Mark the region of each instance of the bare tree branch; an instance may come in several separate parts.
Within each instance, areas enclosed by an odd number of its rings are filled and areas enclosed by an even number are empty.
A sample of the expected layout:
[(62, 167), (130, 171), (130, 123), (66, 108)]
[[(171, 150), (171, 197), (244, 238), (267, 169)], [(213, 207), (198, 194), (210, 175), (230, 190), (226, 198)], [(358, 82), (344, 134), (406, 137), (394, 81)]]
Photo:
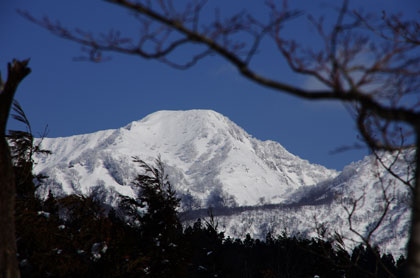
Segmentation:
[[(142, 32), (136, 43), (130, 38), (123, 38), (119, 32), (111, 31), (104, 35), (96, 36), (80, 30), (73, 32), (46, 18), (39, 20), (27, 13), (21, 12), (24, 17), (47, 29), (56, 35), (76, 42), (88, 48), (89, 60), (97, 62), (103, 61), (102, 51), (118, 52), (157, 60), (177, 69), (188, 69), (209, 55), (218, 55), (235, 67), (242, 76), (255, 83), (282, 93), (310, 100), (336, 100), (346, 104), (355, 121), (364, 142), (374, 153), (378, 150), (396, 152), (395, 160), (399, 157), (399, 151), (420, 147), (420, 101), (418, 97), (420, 90), (420, 60), (419, 56), (420, 36), (420, 23), (416, 21), (403, 21), (400, 16), (383, 14), (379, 21), (372, 16), (348, 10), (349, 0), (344, 0), (338, 11), (334, 25), (326, 25), (322, 17), (318, 20), (309, 17), (323, 43), (320, 49), (311, 44), (307, 50), (294, 40), (285, 38), (282, 31), (285, 23), (301, 15), (300, 11), (290, 11), (285, 4), (279, 8), (274, 1), (268, 1), (269, 20), (264, 24), (244, 11), (222, 20), (217, 10), (214, 21), (209, 24), (200, 24), (200, 15), (206, 2), (197, 0), (187, 4), (184, 10), (178, 11), (171, 0), (148, 1), (114, 0), (104, 0), (135, 14), (141, 25)], [(268, 37), (278, 49), (293, 72), (319, 81), (326, 89), (312, 90), (291, 84), (286, 80), (270, 78), (260, 73), (252, 67), (252, 61), (260, 51), (261, 42)], [(415, 179), (403, 178), (393, 171), (393, 162), (389, 165), (378, 161), (393, 176), (413, 189), (412, 229), (410, 233), (409, 260), (411, 277), (420, 276), (420, 236), (415, 236), (420, 234), (420, 151), (416, 150)], [(373, 232), (377, 230), (389, 208), (390, 201), (383, 191), (384, 205), (384, 214), (366, 237), (354, 230), (368, 244)], [(200, 49), (179, 63), (172, 57), (177, 50), (192, 46)], [(349, 226), (352, 227), (351, 219), (361, 200), (355, 200), (352, 208), (347, 209)], [(237, 40), (237, 34), (246, 35), (247, 39)], [(407, 165), (407, 177), (412, 174), (411, 166)], [(401, 136), (407, 140), (400, 141)]]

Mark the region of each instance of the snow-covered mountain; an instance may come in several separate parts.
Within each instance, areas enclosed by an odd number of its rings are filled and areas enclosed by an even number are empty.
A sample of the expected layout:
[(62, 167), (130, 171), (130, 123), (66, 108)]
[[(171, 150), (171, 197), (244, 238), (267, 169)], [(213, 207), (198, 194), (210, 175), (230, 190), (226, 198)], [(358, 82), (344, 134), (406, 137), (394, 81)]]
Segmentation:
[[(288, 152), (278, 142), (257, 140), (223, 115), (209, 110), (191, 110), (187, 111), (159, 111), (119, 129), (61, 138), (44, 138), (41, 147), (52, 151), (52, 155), (36, 157), (35, 173), (45, 173), (49, 178), (37, 191), (44, 198), (50, 190), (56, 195), (94, 193), (107, 203), (115, 205), (118, 193), (133, 196), (135, 192), (130, 183), (141, 170), (133, 160), (133, 155), (151, 164), (160, 155), (172, 184), (183, 200), (184, 209), (219, 207), (254, 206), (245, 210), (218, 216), (218, 220), (228, 235), (240, 237), (249, 232), (254, 236), (264, 237), (267, 232), (297, 234), (314, 236), (319, 229), (342, 233), (350, 246), (362, 241), (355, 231), (366, 237), (381, 217), (383, 210), (387, 207), (387, 215), (372, 235), (372, 240), (380, 245), (382, 250), (400, 254), (404, 252), (409, 220), (409, 188), (393, 177), (373, 156), (369, 156), (344, 168), (341, 173), (306, 161)], [(386, 165), (391, 165), (396, 174), (408, 180), (412, 174), (407, 168), (407, 161), (412, 161), (414, 150), (400, 154), (396, 163), (392, 155), (383, 155), (382, 162)], [(357, 200), (356, 206), (351, 218), (353, 233), (349, 226), (349, 216)], [(266, 204), (280, 204), (284, 205), (271, 207)]]
[(46, 174), (50, 178), (40, 192), (44, 197), (51, 189), (54, 194), (59, 195), (74, 193), (85, 194), (95, 190), (133, 195), (131, 182), (140, 169), (133, 161), (133, 156), (137, 156), (147, 162), (152, 163), (160, 155), (170, 179), (176, 190), (180, 193), (194, 198), (196, 206), (201, 207), (227, 205), (254, 205), (264, 203), (277, 203), (288, 200), (288, 195), (302, 186), (315, 184), (336, 176), (337, 172), (318, 165), (312, 164), (286, 151), (279, 143), (271, 141), (261, 141), (254, 138), (227, 118), (216, 112), (208, 110), (192, 110), (188, 111), (160, 111), (152, 114), (139, 121), (135, 121), (120, 129), (100, 131), (91, 134), (79, 135), (63, 138), (45, 138), (42, 142), (42, 147), (52, 151), (52, 155), (39, 157), (34, 172)]

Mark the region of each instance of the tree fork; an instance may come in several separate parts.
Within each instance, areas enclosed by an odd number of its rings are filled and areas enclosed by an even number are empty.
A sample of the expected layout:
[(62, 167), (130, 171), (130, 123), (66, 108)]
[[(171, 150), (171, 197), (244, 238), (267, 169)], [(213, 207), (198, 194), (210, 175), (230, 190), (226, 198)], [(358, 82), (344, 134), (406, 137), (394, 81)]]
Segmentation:
[(13, 171), (13, 167), (9, 147), (6, 140), (6, 125), (16, 90), (21, 81), (32, 71), (28, 68), (29, 59), (21, 61), (13, 60), (13, 62), (8, 64), (8, 75), (5, 83), (0, 79), (0, 228), (0, 278), (11, 278), (20, 277), (16, 254), (17, 252), (15, 229), (15, 220), (14, 216), (15, 202), (15, 177)]

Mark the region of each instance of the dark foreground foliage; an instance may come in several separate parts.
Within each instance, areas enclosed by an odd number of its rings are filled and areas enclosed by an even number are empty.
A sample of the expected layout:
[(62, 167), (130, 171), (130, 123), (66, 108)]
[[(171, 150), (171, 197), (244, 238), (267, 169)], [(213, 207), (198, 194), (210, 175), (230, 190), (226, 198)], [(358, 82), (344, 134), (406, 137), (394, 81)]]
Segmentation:
[(136, 159), (145, 172), (133, 182), (139, 189), (139, 195), (135, 198), (122, 197), (121, 206), (116, 210), (107, 208), (92, 196), (81, 196), (73, 195), (57, 199), (51, 193), (46, 200), (39, 200), (35, 194), (36, 189), (35, 182), (43, 178), (32, 175), (32, 153), (42, 151), (33, 147), (31, 133), (14, 134), (12, 149), (14, 156), (17, 188), (16, 205), (16, 221), (18, 256), (22, 277), (242, 277), (340, 277), (403, 277), (405, 258), (400, 258), (396, 263), (391, 255), (380, 255), (378, 251), (359, 246), (349, 253), (344, 250), (334, 248), (332, 243), (317, 239), (303, 239), (284, 235), (276, 237), (268, 234), (265, 240), (254, 239), (247, 235), (244, 240), (227, 237), (219, 231), (213, 218), (204, 222), (199, 219), (191, 226), (183, 229), (177, 212), (179, 200), (165, 176), (162, 163), (158, 160), (155, 167)]

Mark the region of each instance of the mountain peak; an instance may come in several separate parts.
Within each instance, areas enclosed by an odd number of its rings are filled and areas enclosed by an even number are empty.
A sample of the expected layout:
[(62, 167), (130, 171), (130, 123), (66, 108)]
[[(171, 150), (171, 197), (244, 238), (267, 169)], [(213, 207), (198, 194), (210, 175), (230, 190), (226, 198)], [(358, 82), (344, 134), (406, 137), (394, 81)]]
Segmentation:
[(150, 114), (140, 120), (134, 121), (127, 125), (126, 128), (130, 129), (132, 125), (143, 124), (148, 125), (165, 124), (163, 123), (172, 124), (177, 123), (178, 126), (181, 123), (188, 123), (193, 121), (198, 124), (199, 123), (218, 122), (229, 121), (226, 117), (221, 114), (217, 112), (212, 110), (198, 109), (194, 109), (190, 110), (161, 110)]
[(176, 146), (190, 144), (195, 147), (201, 149), (205, 148), (204, 144), (207, 139), (212, 138), (214, 139), (224, 137), (225, 142), (238, 140), (243, 142), (247, 138), (251, 138), (251, 136), (229, 119), (221, 114), (212, 110), (202, 110), (197, 109), (193, 110), (164, 110), (155, 112), (140, 120), (132, 122), (126, 126), (120, 129), (120, 136), (125, 138), (121, 140), (130, 140), (133, 145), (137, 145), (134, 140), (159, 142), (169, 146)]
[(123, 128), (64, 138), (45, 138), (42, 143), (43, 148), (51, 150), (53, 154), (45, 158), (39, 158), (35, 169), (37, 173), (43, 173), (50, 177), (41, 194), (47, 194), (50, 189), (60, 195), (73, 193), (86, 194), (99, 187), (104, 191), (112, 190), (129, 195), (135, 194), (131, 182), (140, 170), (131, 158), (135, 156), (152, 163), (159, 154), (165, 164), (171, 182), (180, 194), (190, 194), (199, 206), (216, 205), (250, 205), (262, 203), (277, 203), (285, 200), (290, 192), (301, 186), (314, 184), (337, 175), (336, 171), (327, 169), (319, 165), (314, 165), (287, 152), (279, 143), (271, 141), (261, 141), (254, 138), (226, 117), (212, 110), (188, 110), (186, 111), (160, 111), (153, 113), (138, 121), (134, 121)]
[(123, 128), (130, 130), (134, 129), (137, 127), (145, 127), (152, 128), (157, 131), (160, 129), (162, 133), (175, 133), (188, 131), (190, 133), (200, 133), (208, 129), (222, 130), (232, 128), (244, 131), (226, 117), (216, 111), (210, 110), (205, 110), (196, 109), (192, 110), (163, 110), (152, 113), (140, 120), (132, 122)]

